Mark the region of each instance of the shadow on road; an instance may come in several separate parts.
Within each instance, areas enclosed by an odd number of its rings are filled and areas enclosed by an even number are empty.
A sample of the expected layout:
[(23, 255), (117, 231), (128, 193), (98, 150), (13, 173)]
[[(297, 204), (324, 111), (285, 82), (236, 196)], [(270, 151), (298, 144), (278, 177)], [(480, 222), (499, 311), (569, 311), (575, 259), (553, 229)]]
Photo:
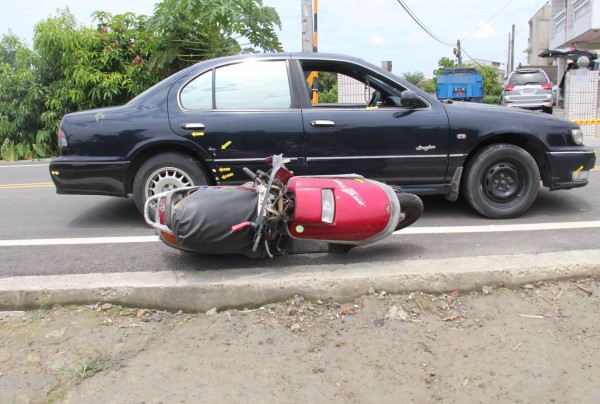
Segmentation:
[(117, 198), (107, 198), (106, 201), (100, 202), (85, 210), (78, 215), (69, 223), (69, 227), (76, 228), (124, 228), (128, 229), (137, 228), (149, 228), (146, 224), (143, 218), (136, 208), (133, 199)]
[(363, 264), (370, 270), (376, 271), (377, 269), (372, 263), (400, 262), (405, 259), (413, 258), (424, 253), (425, 249), (420, 245), (408, 243), (397, 237), (391, 237), (379, 243), (366, 246), (358, 247), (346, 253), (313, 253), (288, 255), (288, 257), (276, 256), (272, 259), (253, 259), (240, 255), (216, 255), (189, 253), (172, 250), (168, 247), (160, 246), (165, 249), (162, 255), (162, 259), (166, 267), (181, 270), (193, 270), (202, 271), (255, 268), (267, 268), (271, 270), (283, 269), (289, 267), (308, 266), (317, 269), (322, 265), (334, 264), (338, 265)]

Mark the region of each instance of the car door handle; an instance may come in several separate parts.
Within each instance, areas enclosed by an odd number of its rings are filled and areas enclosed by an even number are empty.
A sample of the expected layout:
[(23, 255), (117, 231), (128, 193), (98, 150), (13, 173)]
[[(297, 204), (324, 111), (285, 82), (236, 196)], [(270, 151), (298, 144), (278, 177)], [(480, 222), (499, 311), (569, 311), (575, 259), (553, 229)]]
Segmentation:
[(200, 131), (205, 129), (205, 125), (202, 123), (185, 123), (181, 125), (181, 128), (187, 130), (200, 130)]
[(316, 127), (333, 127), (335, 126), (335, 122), (330, 120), (314, 120), (310, 122), (311, 126)]

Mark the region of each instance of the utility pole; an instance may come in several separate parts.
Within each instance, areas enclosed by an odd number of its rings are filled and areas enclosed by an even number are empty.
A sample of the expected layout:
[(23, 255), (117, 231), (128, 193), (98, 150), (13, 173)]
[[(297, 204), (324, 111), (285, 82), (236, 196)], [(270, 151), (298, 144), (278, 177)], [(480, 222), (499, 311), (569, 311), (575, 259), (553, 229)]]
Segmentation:
[(515, 30), (515, 26), (513, 23), (512, 28), (512, 30), (510, 46), (510, 61), (511, 73), (513, 69), (514, 71), (514, 48)]
[(457, 58), (459, 68), (462, 64), (461, 46), (460, 39), (458, 39), (457, 42), (457, 46), (454, 50), (454, 52)]
[(511, 46), (510, 48), (511, 40), (511, 34), (509, 31), (508, 36), (508, 52), (507, 56), (506, 73), (506, 78), (512, 72), (511, 63)]
[(314, 52), (314, 40), (313, 15), (312, 0), (301, 0), (301, 7), (302, 29), (302, 52)]
[(313, 0), (313, 52), (317, 52), (318, 50), (318, 26), (317, 22), (318, 8), (318, 0)]
[[(318, 48), (317, 21), (318, 0), (305, 0), (301, 0), (302, 35), (302, 52), (317, 52)], [(311, 90), (311, 103), (318, 103), (318, 71), (312, 71), (306, 78), (307, 82), (310, 86)], [(314, 12), (313, 9), (313, 1), (314, 1)]]

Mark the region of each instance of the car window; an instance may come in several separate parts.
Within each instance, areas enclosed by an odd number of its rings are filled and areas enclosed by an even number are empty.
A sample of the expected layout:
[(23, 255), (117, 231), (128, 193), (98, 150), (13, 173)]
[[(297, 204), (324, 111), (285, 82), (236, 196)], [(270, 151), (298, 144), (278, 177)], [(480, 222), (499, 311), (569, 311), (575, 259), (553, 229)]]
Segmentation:
[(248, 62), (225, 66), (215, 70), (215, 109), (291, 109), (291, 96), (286, 61), (268, 61), (266, 62)]
[(287, 65), (285, 61), (269, 61), (267, 62), (247, 62), (221, 67), (214, 70), (214, 81), (215, 103), (213, 107), (213, 71), (207, 72), (197, 77), (186, 85), (182, 90), (180, 96), (180, 103), (183, 108), (192, 110), (207, 109), (291, 109), (291, 96), (287, 70)]
[(181, 92), (180, 99), (182, 107), (186, 109), (213, 109), (212, 100), (212, 70), (199, 76), (184, 87)]
[(369, 107), (396, 107), (401, 106), (401, 95), (406, 88), (401, 87), (374, 72), (362, 69), (356, 65), (322, 61), (302, 61), (302, 67), (309, 97), (312, 107), (319, 108), (366, 108), (373, 98), (374, 93), (378, 94), (378, 101)]
[(549, 82), (546, 76), (541, 70), (536, 72), (514, 72), (510, 77), (508, 84), (516, 85), (535, 84), (540, 84)]

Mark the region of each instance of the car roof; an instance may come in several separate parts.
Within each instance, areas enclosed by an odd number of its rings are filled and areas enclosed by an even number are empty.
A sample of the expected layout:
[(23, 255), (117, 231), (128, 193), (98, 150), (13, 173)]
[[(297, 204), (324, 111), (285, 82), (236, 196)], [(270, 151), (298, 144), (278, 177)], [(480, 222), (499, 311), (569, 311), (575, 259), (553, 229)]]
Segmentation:
[(542, 68), (523, 68), (521, 69), (517, 69), (512, 72), (513, 73), (533, 73), (541, 71), (545, 73)]

